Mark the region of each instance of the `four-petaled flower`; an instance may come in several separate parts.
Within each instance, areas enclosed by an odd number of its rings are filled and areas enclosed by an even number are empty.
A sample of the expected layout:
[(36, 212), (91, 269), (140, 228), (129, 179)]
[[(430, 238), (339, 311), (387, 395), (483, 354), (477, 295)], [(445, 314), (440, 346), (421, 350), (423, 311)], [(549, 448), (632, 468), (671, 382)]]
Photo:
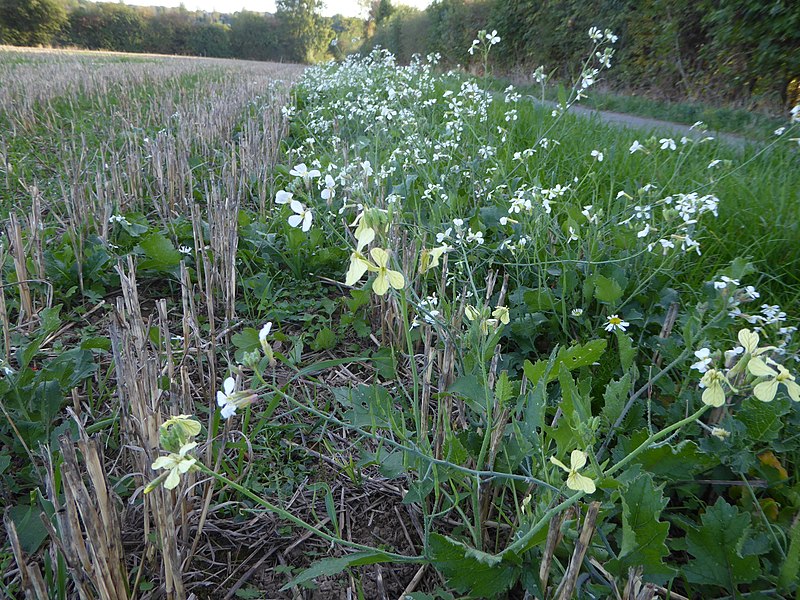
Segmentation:
[(707, 348), (702, 348), (699, 350), (694, 352), (694, 355), (699, 359), (697, 363), (692, 364), (690, 368), (697, 370), (701, 373), (706, 373), (708, 370), (708, 368), (712, 361), (710, 354), (710, 350)]
[(379, 248), (373, 248), (370, 252), (371, 257), (375, 262), (377, 269), (377, 275), (372, 285), (372, 289), (375, 294), (381, 296), (387, 292), (390, 286), (395, 289), (402, 289), (405, 285), (405, 281), (402, 273), (388, 268), (389, 259), (389, 255), (386, 250)]
[(311, 180), (309, 179), (320, 177), (321, 174), (319, 170), (315, 169), (309, 170), (305, 164), (306, 163), (301, 163), (293, 167), (290, 171), (290, 175), (297, 177), (301, 177), (306, 184)]
[(359, 281), (368, 270), (372, 270), (373, 266), (359, 250), (356, 250), (351, 253), (349, 268), (346, 275), (345, 284), (349, 286), (352, 286)]
[(616, 314), (614, 314), (607, 317), (607, 322), (604, 327), (605, 331), (612, 332), (616, 330), (624, 332), (630, 324), (629, 322), (625, 321)]
[(325, 186), (321, 193), (321, 197), (325, 200), (328, 201), (332, 200), (335, 195), (335, 181), (330, 174), (326, 174), (325, 179)]
[(223, 390), (217, 390), (217, 403), (221, 410), (220, 413), (223, 418), (227, 419), (236, 414), (237, 409), (242, 408), (254, 402), (257, 398), (256, 394), (239, 391), (235, 391), (235, 380), (231, 377), (227, 377), (223, 383)]
[(775, 363), (776, 370), (772, 368), (763, 359), (753, 356), (748, 363), (748, 371), (757, 377), (765, 377), (766, 379), (756, 384), (753, 390), (754, 395), (760, 400), (764, 402), (769, 402), (773, 400), (777, 392), (779, 384), (783, 384), (792, 400), (796, 402), (800, 402), (800, 385), (796, 383), (795, 378), (783, 365)]
[(289, 225), (293, 227), (300, 227), (303, 232), (308, 232), (311, 227), (313, 216), (310, 210), (305, 207), (302, 203), (296, 200), (292, 200), (290, 203), (291, 210), (295, 213), (288, 218)]
[(275, 200), (276, 204), (287, 204), (291, 202), (293, 198), (293, 194), (284, 190), (279, 190), (276, 194)]
[(180, 475), (185, 473), (191, 469), (196, 462), (195, 458), (186, 454), (198, 445), (196, 441), (186, 444), (181, 447), (178, 453), (170, 453), (169, 455), (159, 457), (152, 463), (151, 467), (153, 470), (168, 469), (169, 472), (164, 483), (164, 487), (169, 490), (174, 489), (178, 484), (180, 480)]
[(559, 467), (568, 473), (567, 482), (566, 486), (570, 489), (584, 492), (588, 494), (594, 493), (596, 489), (594, 481), (588, 477), (577, 472), (587, 464), (587, 453), (577, 449), (572, 451), (570, 459), (570, 466), (569, 468), (554, 456), (550, 456), (551, 463)]
[(718, 370), (714, 369), (708, 369), (701, 379), (700, 386), (705, 389), (702, 395), (702, 402), (713, 407), (722, 407), (725, 403), (725, 392), (723, 388), (723, 383), (729, 384), (724, 374)]

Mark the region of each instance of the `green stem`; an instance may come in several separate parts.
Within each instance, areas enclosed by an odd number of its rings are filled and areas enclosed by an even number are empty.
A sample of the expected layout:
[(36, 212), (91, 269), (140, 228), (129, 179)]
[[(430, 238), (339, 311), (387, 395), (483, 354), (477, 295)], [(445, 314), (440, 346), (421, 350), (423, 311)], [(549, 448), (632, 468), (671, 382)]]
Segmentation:
[(693, 422), (701, 417), (711, 406), (705, 404), (698, 410), (689, 416), (654, 434), (649, 437), (632, 452), (618, 463), (605, 472), (605, 477), (610, 477), (616, 472), (620, 470), (653, 444), (667, 437), (674, 432), (686, 425)]
[[(711, 406), (703, 405), (698, 411), (676, 423), (650, 436), (632, 452), (622, 460), (607, 471), (604, 476), (609, 477), (624, 467), (654, 443), (669, 436), (673, 432), (694, 421), (704, 414)], [(551, 521), (553, 517), (580, 500), (586, 493), (578, 492), (547, 511), (524, 535), (498, 555), (501, 558), (510, 553), (524, 551), (526, 546), (536, 533)]]

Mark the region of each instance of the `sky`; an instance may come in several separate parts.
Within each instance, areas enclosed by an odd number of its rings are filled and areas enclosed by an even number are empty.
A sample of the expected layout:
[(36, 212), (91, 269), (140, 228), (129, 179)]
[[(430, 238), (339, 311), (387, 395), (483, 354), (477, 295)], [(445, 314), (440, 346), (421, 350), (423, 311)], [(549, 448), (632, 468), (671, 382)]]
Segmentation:
[[(244, 9), (259, 12), (275, 12), (275, 0), (125, 0), (126, 4), (176, 7), (183, 3), (188, 10), (195, 10), (216, 11), (226, 13), (233, 13)], [(347, 16), (363, 16), (358, 0), (324, 0), (326, 6), (322, 13), (328, 17), (338, 13)], [(430, 4), (432, 0), (400, 0), (392, 4), (403, 4), (419, 8), (423, 8)]]

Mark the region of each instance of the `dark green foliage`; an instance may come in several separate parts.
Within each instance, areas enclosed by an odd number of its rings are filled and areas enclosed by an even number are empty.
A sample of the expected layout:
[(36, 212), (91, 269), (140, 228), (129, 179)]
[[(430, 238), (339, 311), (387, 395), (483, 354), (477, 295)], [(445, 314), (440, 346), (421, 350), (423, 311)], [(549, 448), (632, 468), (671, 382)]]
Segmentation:
[(789, 101), (787, 85), (800, 74), (800, 13), (789, 0), (762, 2), (755, 0), (599, 0), (437, 0), (424, 11), (395, 10), (391, 16), (380, 21), (370, 44), (388, 48), (404, 62), (414, 53), (439, 52), (446, 64), (468, 64), (472, 59), (466, 52), (479, 29), (497, 30), (503, 41), (492, 53), (492, 62), (500, 68), (529, 71), (541, 65), (561, 79), (575, 77), (587, 48), (587, 33), (590, 27), (609, 28), (619, 36), (613, 70), (606, 82), (614, 86), (680, 99), (704, 98), (714, 101), (747, 101), (775, 106)]
[(67, 17), (63, 5), (57, 0), (1, 0), (0, 5), (0, 42), (8, 44), (33, 46), (49, 44), (65, 23)]

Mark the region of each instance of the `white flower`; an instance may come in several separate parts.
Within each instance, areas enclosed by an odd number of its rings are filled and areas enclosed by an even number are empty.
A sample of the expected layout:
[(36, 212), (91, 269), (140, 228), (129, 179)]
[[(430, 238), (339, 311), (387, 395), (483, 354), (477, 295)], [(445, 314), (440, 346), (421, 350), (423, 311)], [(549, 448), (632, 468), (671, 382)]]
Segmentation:
[(335, 181), (330, 174), (326, 174), (325, 179), (325, 188), (322, 190), (321, 195), (322, 198), (327, 201), (331, 200), (335, 195)]
[(715, 159), (710, 162), (707, 168), (710, 169), (720, 164), (721, 160), (717, 159)]
[(118, 223), (122, 224), (129, 225), (129, 223), (126, 218), (122, 215), (111, 215), (109, 218), (109, 223)]
[(223, 383), (223, 390), (217, 390), (217, 403), (221, 410), (221, 416), (226, 419), (228, 419), (236, 413), (236, 405), (233, 399), (235, 392), (235, 380), (229, 376)]
[(267, 322), (262, 328), (259, 332), (259, 340), (262, 347), (266, 351), (265, 346), (269, 345), (268, 344), (267, 339), (271, 331), (272, 326), (272, 322)]
[(634, 140), (632, 144), (629, 149), (630, 154), (632, 154), (638, 151), (643, 151), (646, 149), (645, 148), (638, 140)]
[(658, 141), (661, 145), (660, 147), (663, 151), (663, 149), (676, 150), (676, 144), (674, 140), (670, 138), (663, 138)]
[(254, 402), (257, 398), (256, 394), (235, 391), (235, 380), (231, 377), (227, 377), (223, 383), (223, 390), (217, 390), (217, 403), (221, 410), (220, 413), (223, 418), (227, 419), (236, 414), (237, 409), (242, 408)]
[(307, 209), (303, 204), (296, 200), (291, 200), (290, 207), (295, 214), (290, 216), (288, 220), (289, 225), (293, 227), (300, 227), (303, 232), (308, 232), (311, 227), (313, 216), (310, 210)]
[(276, 193), (275, 202), (277, 204), (287, 204), (291, 202), (293, 198), (293, 194), (284, 190), (280, 190)]
[(589, 36), (592, 41), (601, 41), (603, 38), (603, 33), (596, 27), (591, 27), (589, 31)]
[(490, 45), (494, 45), (500, 42), (501, 38), (496, 34), (499, 33), (495, 30), (493, 30), (490, 35), (488, 32), (485, 37), (488, 41)]
[(192, 250), (192, 248), (187, 246), (179, 246), (178, 251), (182, 254), (187, 255), (191, 254)]
[(317, 169), (308, 170), (307, 166), (303, 162), (293, 167), (290, 171), (290, 175), (297, 177), (301, 177), (307, 184), (310, 180), (310, 179), (320, 177), (321, 174), (319, 170)]
[(616, 313), (607, 317), (607, 322), (604, 326), (604, 329), (609, 332), (612, 332), (616, 330), (624, 332), (629, 327), (630, 323), (621, 319)]
[(571, 316), (575, 317), (579, 317), (583, 315), (583, 311), (584, 312), (582, 308), (576, 308), (571, 310)]
[(602, 162), (604, 159), (604, 154), (600, 151), (596, 150), (592, 150), (591, 152), (591, 156), (595, 158), (598, 162)]
[(691, 365), (691, 369), (697, 370), (701, 373), (706, 373), (710, 364), (711, 364), (712, 360), (710, 356), (710, 350), (707, 348), (703, 348), (699, 350), (694, 352), (694, 354), (699, 360), (695, 363)]
[(779, 136), (783, 134), (785, 132), (786, 128), (787, 127), (780, 127), (774, 131), (774, 135)]
[(719, 281), (714, 281), (713, 284), (714, 288), (720, 290), (724, 289), (730, 285), (737, 286), (740, 284), (740, 281), (737, 279), (730, 278), (726, 276), (721, 276)]

